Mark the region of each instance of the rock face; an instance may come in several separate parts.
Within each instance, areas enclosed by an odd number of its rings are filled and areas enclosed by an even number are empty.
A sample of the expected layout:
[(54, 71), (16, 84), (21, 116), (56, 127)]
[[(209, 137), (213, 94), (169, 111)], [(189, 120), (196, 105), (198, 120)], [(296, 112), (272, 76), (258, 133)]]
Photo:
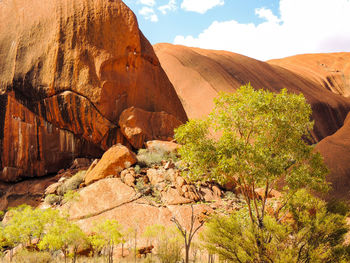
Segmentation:
[(120, 127), (123, 134), (134, 148), (139, 149), (143, 147), (145, 142), (151, 140), (159, 139), (160, 140), (171, 140), (174, 134), (174, 129), (181, 125), (183, 123), (172, 115), (168, 114), (165, 112), (151, 112), (145, 111), (139, 108), (131, 107), (122, 112), (120, 117), (119, 122)]
[(100, 161), (90, 170), (86, 173), (85, 178), (85, 184), (87, 185), (111, 175), (114, 176), (119, 175), (122, 170), (129, 167), (137, 162), (136, 155), (126, 147), (120, 144), (112, 146), (108, 151), (106, 151), (103, 155)]
[(265, 88), (275, 92), (286, 87), (290, 92), (303, 93), (313, 108), (313, 118), (315, 122), (315, 127), (313, 132), (314, 142), (319, 141), (325, 137), (334, 133), (342, 126), (346, 116), (350, 109), (350, 66), (350, 53), (319, 54), (303, 55), (283, 59), (264, 62), (234, 53), (223, 51), (207, 50), (167, 44), (156, 44), (154, 48), (161, 64), (175, 88), (189, 117), (196, 118), (204, 116), (210, 112), (213, 106), (213, 98), (217, 96), (218, 91), (233, 92), (239, 87), (250, 82), (255, 89)]
[(329, 197), (340, 199), (344, 199), (349, 201), (350, 185), (350, 113), (349, 113), (344, 123), (344, 126), (341, 128), (334, 134), (325, 138), (316, 145), (316, 149), (320, 152), (323, 157), (326, 164), (330, 168), (329, 180), (332, 184), (332, 189)]
[(140, 31), (135, 16), (129, 8), (120, 0), (54, 0), (2, 0), (0, 4), (0, 156), (0, 181), (16, 181), (24, 177), (45, 175), (65, 166), (77, 157), (99, 157), (101, 153), (116, 143), (128, 144), (117, 125), (121, 113), (124, 109), (135, 106), (148, 111), (165, 111), (182, 121), (186, 121), (186, 115), (173, 87), (161, 67), (152, 47)]

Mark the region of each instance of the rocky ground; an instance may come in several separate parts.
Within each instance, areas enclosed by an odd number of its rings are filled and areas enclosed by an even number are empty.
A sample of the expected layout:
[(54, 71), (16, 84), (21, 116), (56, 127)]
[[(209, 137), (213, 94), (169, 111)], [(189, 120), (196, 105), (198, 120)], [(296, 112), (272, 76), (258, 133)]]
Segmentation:
[[(188, 227), (190, 223), (192, 205), (197, 216), (216, 212), (229, 212), (240, 208), (243, 203), (238, 193), (237, 196), (234, 188), (228, 184), (225, 188), (210, 182), (192, 184), (181, 175), (181, 162), (176, 160), (176, 150), (179, 146), (173, 142), (157, 141), (146, 142), (147, 149), (141, 149), (137, 155), (124, 146), (120, 145), (113, 146), (104, 154), (100, 160), (76, 159), (70, 169), (60, 171), (59, 175), (60, 179), (46, 188), (41, 207), (54, 207), (69, 212), (71, 220), (76, 221), (87, 233), (96, 220), (115, 219), (126, 228), (136, 228), (141, 234), (146, 226), (157, 224), (169, 226), (173, 224), (170, 219), (175, 216), (184, 226)], [(78, 199), (65, 201), (64, 194), (70, 191), (78, 193)]]

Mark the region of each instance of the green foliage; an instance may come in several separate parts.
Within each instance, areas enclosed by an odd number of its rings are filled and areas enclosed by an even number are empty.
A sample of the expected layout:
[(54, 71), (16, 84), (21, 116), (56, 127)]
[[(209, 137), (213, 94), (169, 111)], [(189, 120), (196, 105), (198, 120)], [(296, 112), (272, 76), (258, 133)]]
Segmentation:
[(138, 192), (142, 194), (148, 194), (152, 192), (152, 189), (150, 185), (146, 185), (144, 182), (143, 178), (139, 178), (136, 180), (136, 184), (135, 187)]
[[(327, 212), (326, 203), (310, 195), (304, 190), (299, 190), (292, 198), (291, 202), (274, 217), (268, 215), (264, 217), (264, 228), (258, 232), (265, 244), (263, 254), (260, 247), (257, 243), (257, 229), (249, 219), (247, 211), (241, 210), (229, 216), (215, 216), (206, 225), (205, 230), (201, 236), (205, 247), (212, 253), (218, 254), (220, 258), (234, 262), (273, 262), (277, 263), (290, 262), (311, 262), (315, 263), (328, 262), (349, 262), (349, 255), (348, 248), (343, 246), (344, 236), (348, 229), (347, 229), (344, 216)], [(288, 213), (289, 220), (282, 220), (286, 217), (286, 213)]]
[[(233, 182), (240, 191), (246, 203), (244, 209), (229, 219), (214, 219), (212, 229), (218, 228), (220, 223), (230, 225), (232, 236), (222, 235), (227, 239), (219, 240), (211, 240), (217, 247), (225, 240), (240, 245), (228, 253), (217, 251), (223, 257), (237, 262), (271, 262), (270, 257), (276, 258), (275, 262), (289, 262), (296, 255), (290, 254), (289, 260), (280, 248), (289, 237), (291, 226), (278, 224), (278, 220), (266, 214), (267, 200), (268, 193), (283, 180), (284, 184), (284, 197), (281, 201), (280, 209), (287, 207), (292, 208), (290, 203), (296, 195), (297, 191), (303, 188), (318, 191), (328, 191), (328, 185), (325, 180), (328, 170), (323, 162), (321, 155), (314, 151), (314, 147), (306, 143), (313, 125), (310, 118), (312, 112), (303, 95), (288, 94), (286, 90), (277, 93), (261, 90), (255, 91), (249, 84), (240, 88), (234, 94), (222, 93), (214, 100), (215, 106), (209, 117), (203, 120), (192, 120), (175, 130), (175, 139), (183, 145), (179, 150), (180, 158), (188, 165), (183, 174), (191, 181), (216, 181), (220, 183)], [(261, 199), (256, 196), (255, 191), (258, 187), (263, 188), (263, 195)], [(276, 256), (271, 254), (269, 250), (276, 251)], [(278, 259), (282, 254), (284, 259)]]
[(182, 247), (182, 237), (180, 233), (176, 227), (166, 227), (162, 225), (156, 225), (146, 227), (145, 232), (144, 230), (143, 236), (154, 242), (156, 245), (157, 256), (161, 263), (175, 263), (181, 261)]
[(93, 229), (94, 234), (89, 237), (89, 240), (95, 251), (101, 251), (102, 249), (106, 249), (108, 256), (108, 262), (113, 262), (113, 250), (114, 246), (124, 242), (120, 224), (115, 220), (108, 220), (108, 219), (95, 225)]
[(141, 170), (141, 169), (140, 165), (136, 165), (134, 168), (134, 170), (136, 174), (140, 174)]
[(80, 197), (80, 194), (76, 191), (70, 190), (66, 192), (63, 197), (63, 203), (71, 202), (75, 202), (79, 201)]
[(35, 252), (24, 250), (23, 250), (19, 252), (14, 256), (13, 261), (15, 263), (49, 263), (53, 261), (51, 254), (47, 252), (41, 252), (33, 251)]
[(47, 229), (47, 233), (39, 243), (38, 245), (39, 249), (43, 250), (47, 249), (51, 251), (61, 250), (63, 253), (66, 261), (69, 254), (69, 249), (73, 250), (72, 256), (75, 262), (77, 248), (86, 246), (87, 242), (87, 238), (84, 232), (75, 224), (70, 222), (67, 217), (61, 216), (57, 212), (54, 220)]
[(338, 214), (346, 216), (349, 214), (349, 208), (348, 204), (343, 201), (336, 200), (332, 200), (327, 203), (327, 208), (329, 212)]
[(57, 190), (57, 193), (62, 196), (69, 191), (75, 190), (78, 189), (80, 184), (84, 182), (85, 175), (86, 171), (84, 170), (85, 171), (80, 171), (70, 178), (65, 181)]
[(8, 245), (13, 246), (19, 244), (27, 245), (31, 245), (33, 238), (37, 238), (40, 240), (43, 236), (46, 225), (50, 223), (54, 219), (55, 215), (55, 211), (51, 209), (41, 210), (43, 209), (35, 209), (27, 205), (22, 205), (15, 208), (10, 209), (10, 219), (6, 224), (4, 230), (4, 235), (7, 241)]
[(50, 194), (46, 196), (44, 200), (44, 202), (50, 205), (57, 204), (61, 202), (61, 197), (57, 195), (53, 194)]
[[(215, 180), (221, 183), (232, 180), (249, 185), (253, 184), (257, 187), (265, 187), (267, 181), (271, 184), (284, 175), (288, 189), (298, 189), (306, 186), (319, 189), (325, 189), (324, 179), (327, 169), (322, 163), (321, 156), (313, 151), (313, 147), (306, 144), (303, 139), (307, 137), (314, 124), (309, 121), (312, 112), (303, 95), (288, 94), (286, 90), (282, 90), (280, 94), (262, 90), (256, 91), (249, 85), (239, 88), (235, 94), (220, 93), (219, 98), (215, 99), (215, 106), (208, 119), (202, 120), (192, 120), (178, 128), (175, 132), (175, 139), (184, 145), (179, 149), (180, 156), (187, 164), (189, 169), (186, 175), (193, 180)], [(216, 132), (216, 136), (212, 136), (211, 129)]]
[(174, 160), (176, 159), (176, 155), (174, 153), (170, 153), (166, 151), (162, 148), (155, 148), (151, 150), (147, 149), (140, 149), (138, 152), (137, 156), (138, 164), (142, 167), (151, 167), (154, 165), (159, 165), (164, 160)]

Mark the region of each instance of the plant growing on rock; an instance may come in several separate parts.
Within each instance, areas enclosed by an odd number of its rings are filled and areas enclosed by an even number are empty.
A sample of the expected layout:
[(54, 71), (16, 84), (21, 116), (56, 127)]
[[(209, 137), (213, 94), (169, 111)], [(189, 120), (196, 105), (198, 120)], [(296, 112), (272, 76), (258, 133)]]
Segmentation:
[(54, 194), (50, 194), (45, 197), (44, 202), (50, 205), (52, 205), (60, 203), (62, 199), (60, 196)]
[(164, 160), (174, 160), (176, 159), (176, 155), (174, 153), (170, 153), (166, 151), (162, 148), (154, 148), (152, 149), (141, 149), (138, 151), (137, 158), (139, 165), (143, 167), (151, 167), (154, 165), (159, 165)]
[(80, 184), (84, 182), (85, 175), (86, 171), (84, 170), (85, 171), (80, 171), (70, 178), (65, 181), (57, 190), (57, 193), (62, 196), (69, 191), (75, 190), (78, 189)]
[[(262, 90), (255, 91), (249, 84), (240, 88), (233, 94), (222, 93), (215, 101), (214, 109), (207, 119), (201, 120), (192, 120), (178, 128), (175, 132), (175, 139), (183, 145), (179, 150), (180, 156), (187, 165), (187, 169), (184, 173), (191, 181), (209, 181), (213, 180), (219, 183), (233, 182), (236, 186), (236, 191), (240, 192), (245, 200), (246, 208), (240, 211), (241, 216), (237, 215), (236, 221), (245, 226), (245, 234), (254, 241), (257, 251), (254, 255), (253, 262), (271, 262), (266, 252), (270, 244), (270, 237), (265, 235), (270, 217), (267, 213), (267, 200), (271, 191), (279, 182), (284, 181), (284, 197), (278, 209), (284, 209), (299, 189), (304, 188), (320, 191), (325, 191), (329, 188), (325, 181), (325, 176), (328, 170), (324, 164), (320, 155), (313, 150), (313, 146), (308, 145), (305, 141), (308, 137), (313, 126), (310, 117), (312, 112), (303, 95), (289, 94), (284, 89), (279, 93), (273, 93)], [(260, 199), (256, 193), (257, 188), (263, 188), (263, 193)], [(250, 252), (250, 247), (245, 249)]]

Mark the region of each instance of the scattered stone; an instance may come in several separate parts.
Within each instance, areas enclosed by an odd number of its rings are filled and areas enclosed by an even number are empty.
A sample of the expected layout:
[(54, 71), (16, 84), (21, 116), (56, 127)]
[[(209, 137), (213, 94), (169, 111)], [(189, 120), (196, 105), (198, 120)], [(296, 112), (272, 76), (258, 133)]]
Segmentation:
[(171, 160), (165, 163), (167, 164), (164, 165), (164, 169), (169, 170), (167, 169), (174, 168), (175, 168), (175, 165)]
[(125, 184), (131, 187), (135, 187), (135, 183), (136, 179), (135, 178), (131, 173), (127, 173), (124, 178), (124, 180), (123, 180)]
[(45, 190), (45, 195), (54, 194), (58, 193), (57, 192), (57, 190), (63, 183), (63, 181), (59, 181), (59, 182), (49, 185)]
[(154, 185), (155, 185), (159, 183), (164, 181), (165, 179), (164, 171), (157, 169), (152, 168), (147, 170), (147, 177), (148, 177), (151, 184)]
[(212, 188), (213, 192), (215, 196), (220, 198), (222, 195), (222, 193), (218, 186), (214, 185)]
[(176, 179), (175, 184), (177, 188), (182, 188), (185, 184), (186, 183), (183, 177), (180, 176), (176, 177)]
[(163, 202), (167, 205), (174, 205), (187, 204), (192, 202), (192, 200), (185, 198), (179, 194), (177, 190), (173, 188), (169, 188), (167, 191), (161, 193), (162, 199)]
[(89, 167), (91, 164), (91, 160), (87, 158), (75, 158), (73, 162), (71, 167), (69, 168), (72, 169), (79, 169)]

